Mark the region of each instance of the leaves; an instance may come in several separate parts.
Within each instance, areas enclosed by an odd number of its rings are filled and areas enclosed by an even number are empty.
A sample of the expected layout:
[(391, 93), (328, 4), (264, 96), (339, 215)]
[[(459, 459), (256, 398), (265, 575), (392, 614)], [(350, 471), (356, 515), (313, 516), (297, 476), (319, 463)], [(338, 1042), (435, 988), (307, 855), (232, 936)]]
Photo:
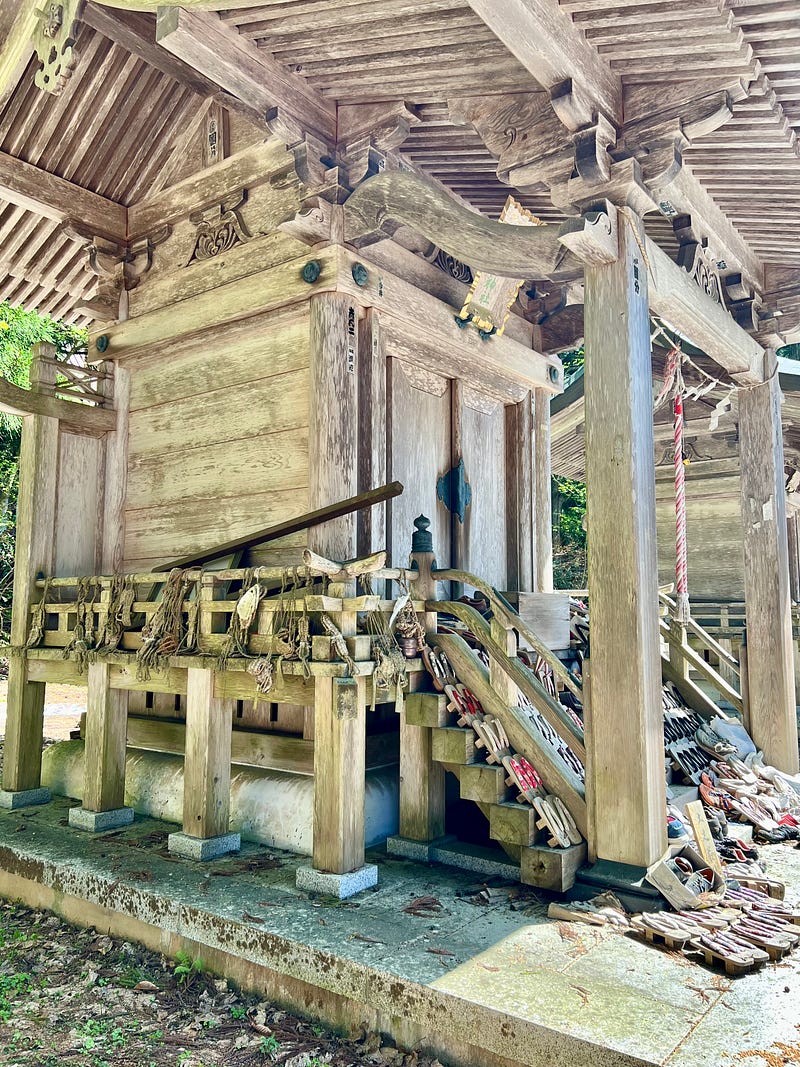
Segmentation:
[(403, 912), (412, 915), (425, 918), (434, 917), (438, 915), (443, 911), (443, 907), (438, 898), (429, 895), (425, 895), (416, 898), (402, 909)]

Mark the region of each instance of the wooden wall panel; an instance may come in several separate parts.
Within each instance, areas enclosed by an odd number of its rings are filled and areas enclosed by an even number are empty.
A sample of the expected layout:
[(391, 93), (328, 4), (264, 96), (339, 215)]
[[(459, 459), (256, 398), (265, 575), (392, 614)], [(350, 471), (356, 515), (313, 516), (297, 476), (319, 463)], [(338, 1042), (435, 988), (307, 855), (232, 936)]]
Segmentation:
[[(436, 497), (436, 481), (450, 466), (451, 434), (450, 383), (446, 379), (391, 357), (388, 362), (389, 420), (389, 480), (400, 480), (406, 486), (403, 495), (389, 502), (387, 522), (391, 563), (395, 566), (408, 566), (414, 518), (423, 513), (430, 519), (434, 549), (439, 566), (448, 566), (450, 562), (450, 513)], [(391, 356), (391, 343), (386, 352)]]
[[(743, 600), (744, 595), (742, 531), (738, 472), (704, 476), (700, 464), (692, 464), (687, 470), (687, 542), (690, 598)], [(675, 522), (674, 481), (672, 469), (658, 468), (656, 484), (656, 505), (658, 540), (659, 584), (675, 582)]]
[[(308, 506), (309, 398), (309, 323), (307, 307), (291, 312), (259, 317), (178, 341), (165, 361), (163, 353), (149, 353), (127, 364), (131, 374), (131, 404), (125, 522), (125, 566), (142, 566), (209, 547), (304, 512)], [(298, 558), (303, 547), (295, 544), (270, 546), (269, 553), (291, 548)]]
[(57, 497), (55, 528), (55, 560), (54, 575), (60, 576), (90, 575), (96, 573), (98, 561), (97, 556), (102, 530), (100, 487), (103, 479), (104, 465), (104, 445), (101, 439), (82, 436), (61, 431), (59, 435)]
[(486, 398), (465, 386), (461, 411), (461, 437), (466, 476), (472, 490), (472, 501), (464, 514), (463, 567), (501, 589), (506, 588), (507, 572), (506, 487), (505, 454), (505, 410), (501, 402)]

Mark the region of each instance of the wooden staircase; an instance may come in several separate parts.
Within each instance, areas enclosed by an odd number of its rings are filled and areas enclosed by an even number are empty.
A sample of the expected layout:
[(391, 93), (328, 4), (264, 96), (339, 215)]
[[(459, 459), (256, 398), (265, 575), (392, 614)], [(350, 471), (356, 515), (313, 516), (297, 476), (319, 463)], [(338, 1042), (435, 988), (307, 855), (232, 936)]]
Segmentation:
[(537, 814), (529, 803), (516, 803), (517, 790), (506, 784), (507, 772), (503, 766), (485, 762), (485, 751), (476, 745), (476, 734), (471, 728), (456, 726), (456, 716), (448, 710), (446, 696), (431, 692), (417, 692), (407, 696), (405, 714), (407, 724), (431, 729), (432, 759), (458, 778), (461, 799), (475, 803), (489, 822), (489, 835), (520, 868), (520, 879), (523, 883), (556, 892), (564, 892), (573, 884), (576, 871), (586, 861), (587, 847), (585, 842), (566, 849), (548, 847), (546, 843), (547, 832), (537, 828)]

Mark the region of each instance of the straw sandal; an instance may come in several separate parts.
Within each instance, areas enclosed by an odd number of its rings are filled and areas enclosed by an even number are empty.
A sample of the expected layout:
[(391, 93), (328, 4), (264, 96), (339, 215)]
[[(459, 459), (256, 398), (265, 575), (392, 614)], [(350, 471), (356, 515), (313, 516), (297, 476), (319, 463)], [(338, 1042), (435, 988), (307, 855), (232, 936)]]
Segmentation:
[(508, 773), (506, 780), (506, 785), (515, 788), (519, 791), (518, 802), (527, 802), (532, 805), (535, 798), (545, 795), (543, 781), (533, 766), (522, 755), (502, 757), (502, 763)]

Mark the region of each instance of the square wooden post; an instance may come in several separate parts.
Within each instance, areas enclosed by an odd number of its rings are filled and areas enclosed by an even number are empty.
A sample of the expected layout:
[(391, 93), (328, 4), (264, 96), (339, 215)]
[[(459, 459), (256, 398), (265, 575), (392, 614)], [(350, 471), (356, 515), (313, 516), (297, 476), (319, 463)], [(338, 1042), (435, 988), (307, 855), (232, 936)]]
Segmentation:
[[(358, 439), (359, 306), (350, 296), (334, 293), (321, 293), (310, 299), (310, 372), (309, 509), (314, 510), (358, 494)], [(357, 551), (357, 514), (353, 513), (312, 528), (308, 535), (310, 548), (330, 559), (343, 560), (354, 558)]]
[(781, 393), (773, 353), (767, 353), (767, 382), (739, 390), (739, 416), (741, 495), (743, 531), (750, 728), (754, 743), (763, 750), (765, 761), (791, 774), (798, 771), (798, 739), (795, 699), (789, 566), (785, 497), (783, 445), (780, 406)]
[(592, 746), (586, 790), (596, 816), (592, 849), (599, 859), (641, 870), (659, 858), (666, 849), (666, 811), (658, 608), (652, 379), (647, 270), (643, 255), (644, 229), (640, 221), (619, 215), (619, 259), (611, 265), (586, 267), (585, 335), (586, 339), (585, 394), (586, 462), (588, 493), (588, 576), (591, 625), (591, 731), (587, 740)]
[(544, 390), (538, 389), (533, 392), (535, 451), (535, 520), (536, 592), (553, 592), (552, 502), (551, 477), (551, 432), (550, 395)]
[(236, 701), (214, 696), (215, 671), (199, 668), (188, 668), (187, 679), (183, 813), (183, 833), (170, 834), (168, 845), (171, 852), (201, 860), (211, 859), (240, 848), (240, 834), (229, 832), (231, 748), (232, 721)]
[[(386, 840), (389, 853), (427, 862), (431, 857), (431, 842), (441, 841), (445, 833), (445, 770), (441, 764), (433, 759), (433, 735), (431, 727), (410, 722), (410, 710), (407, 701), (401, 714), (400, 734), (399, 834)], [(411, 588), (414, 599), (427, 601), (436, 599), (435, 559), (429, 521), (422, 515), (415, 522), (416, 528), (413, 535), (411, 561), (419, 575)], [(437, 612), (427, 612), (419, 618), (430, 643), (435, 643), (438, 621)]]
[(508, 589), (530, 592), (535, 590), (534, 533), (535, 495), (533, 394), (528, 394), (523, 401), (506, 406), (507, 525), (508, 529)]
[[(11, 637), (12, 653), (9, 659), (7, 717), (4, 750), (3, 788), (0, 792), (0, 807), (11, 808), (46, 802), (50, 797), (49, 791), (41, 788), (41, 760), (45, 683), (28, 681), (27, 661), (23, 652), (28, 632), (31, 604), (36, 597), (37, 574), (52, 575), (58, 463), (59, 428), (57, 419), (36, 415), (23, 416), (20, 459)], [(53, 345), (35, 345), (31, 373), (31, 389), (55, 380), (55, 368), (41, 362), (41, 357), (54, 355)]]
[(342, 899), (377, 884), (377, 866), (364, 864), (365, 832), (366, 677), (346, 678), (318, 675), (315, 680), (314, 812), (313, 833), (313, 867), (298, 867), (296, 878), (298, 888), (330, 894)]
[(85, 746), (84, 751), (84, 785), (82, 805), (69, 810), (69, 825), (93, 832), (105, 830), (132, 823), (134, 815), (133, 808), (124, 807), (128, 693), (123, 690), (112, 690), (110, 686), (110, 668), (109, 663), (100, 661), (89, 664)]

